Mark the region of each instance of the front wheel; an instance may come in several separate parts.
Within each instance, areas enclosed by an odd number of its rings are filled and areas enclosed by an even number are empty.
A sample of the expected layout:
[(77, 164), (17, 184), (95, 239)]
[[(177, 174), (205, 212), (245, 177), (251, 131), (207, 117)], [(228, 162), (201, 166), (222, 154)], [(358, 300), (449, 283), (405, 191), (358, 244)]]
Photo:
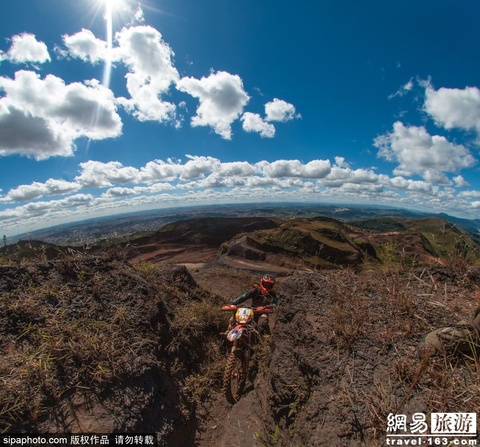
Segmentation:
[(243, 351), (239, 350), (229, 354), (223, 377), (223, 389), (226, 399), (229, 403), (234, 404), (239, 400), (244, 389), (247, 375), (247, 368), (245, 364)]

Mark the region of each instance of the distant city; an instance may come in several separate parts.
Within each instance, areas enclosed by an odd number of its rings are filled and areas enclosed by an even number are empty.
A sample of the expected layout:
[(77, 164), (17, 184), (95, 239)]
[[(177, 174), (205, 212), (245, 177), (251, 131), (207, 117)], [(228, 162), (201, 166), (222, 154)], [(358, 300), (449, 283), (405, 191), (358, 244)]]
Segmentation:
[(471, 220), (457, 218), (443, 214), (437, 215), (384, 207), (320, 204), (272, 203), (250, 204), (217, 205), (182, 207), (131, 213), (93, 219), (61, 225), (22, 234), (9, 238), (3, 237), (3, 245), (10, 244), (23, 240), (38, 240), (59, 245), (77, 245), (92, 244), (103, 240), (123, 237), (156, 231), (166, 224), (174, 221), (205, 217), (248, 217), (255, 216), (274, 217), (282, 219), (288, 219), (296, 217), (312, 217), (321, 216), (333, 218), (347, 222), (356, 220), (390, 216), (394, 217), (415, 218), (436, 217), (451, 222), (475, 235), (480, 235), (480, 219)]

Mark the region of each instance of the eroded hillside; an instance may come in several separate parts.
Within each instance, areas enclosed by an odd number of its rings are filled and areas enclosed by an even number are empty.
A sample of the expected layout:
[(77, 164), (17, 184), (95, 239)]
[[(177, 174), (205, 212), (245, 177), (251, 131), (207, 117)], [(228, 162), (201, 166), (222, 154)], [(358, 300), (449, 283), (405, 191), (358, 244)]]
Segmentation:
[[(387, 414), (439, 411), (480, 412), (478, 359), (459, 355), (436, 355), (426, 358), (421, 342), (430, 330), (471, 318), (480, 298), (480, 273), (475, 247), (458, 243), (463, 235), (455, 234), (453, 246), (435, 234), (437, 226), (427, 227), (434, 237), (425, 235), (425, 228), (366, 229), (315, 219), (289, 221), (271, 228), (248, 228), (224, 244), (219, 254), (192, 265), (188, 250), (174, 258), (189, 268), (165, 262), (169, 256), (132, 263), (126, 260), (130, 248), (116, 247), (94, 255), (75, 250), (59, 250), (56, 259), (47, 259), (44, 252), (34, 251), (31, 261), (4, 259), (0, 265), (0, 378), (0, 430), (20, 432), (156, 432), (160, 446), (243, 446), (384, 446)], [(256, 361), (244, 396), (235, 406), (228, 405), (221, 393), (221, 378), (229, 344), (219, 334), (225, 330), (228, 316), (219, 311), (221, 304), (251, 287), (265, 270), (276, 273), (280, 304), (273, 318), (273, 336), (257, 350)], [(355, 263), (333, 262), (335, 255), (312, 262), (312, 257), (326, 252), (326, 244), (350, 254)], [(168, 233), (180, 247), (182, 239), (191, 250), (189, 239), (199, 229), (182, 227), (182, 234)], [(256, 241), (227, 253), (242, 237)], [(449, 229), (440, 227), (441, 236)]]
[[(388, 413), (398, 413), (411, 417), (414, 412), (479, 412), (480, 406), (478, 360), (460, 355), (427, 355), (423, 342), (425, 335), (433, 329), (470, 320), (479, 300), (480, 272), (478, 268), (461, 273), (449, 267), (380, 271), (324, 270), (281, 278), (278, 290), (281, 300), (275, 320), (273, 335), (267, 347), (260, 351), (258, 371), (242, 400), (231, 408), (218, 392), (212, 392), (202, 406), (203, 416), (198, 446), (339, 446), (385, 446)], [(196, 274), (200, 283), (212, 283), (212, 272), (199, 270)], [(228, 276), (229, 269), (217, 266), (217, 272)], [(233, 296), (237, 291), (231, 288)]]
[(382, 219), (364, 220), (356, 225), (348, 224), (334, 219), (320, 218), (299, 218), (286, 221), (273, 228), (258, 230), (238, 235), (222, 245), (218, 258), (227, 264), (235, 266), (233, 259), (238, 258), (249, 260), (252, 264), (265, 262), (288, 268), (299, 269), (299, 263), (307, 268), (339, 268), (401, 263), (411, 265), (430, 265), (450, 263), (452, 259), (467, 264), (474, 263), (480, 260), (480, 248), (466, 232), (457, 228), (453, 225), (438, 219), (421, 219), (417, 220), (399, 219)]
[(34, 263), (20, 266), (0, 266), (0, 375), (3, 379), (0, 395), (0, 431), (35, 433), (39, 432), (60, 433), (158, 432), (162, 445), (192, 445), (196, 430), (195, 407), (185, 390), (187, 378), (201, 370), (211, 358), (206, 354), (217, 342), (216, 333), (224, 326), (222, 314), (212, 311), (208, 313), (212, 318), (201, 324), (188, 321), (198, 312), (205, 312), (217, 305), (217, 300), (199, 288), (185, 268), (172, 266), (151, 270), (133, 267), (121, 259), (83, 256), (76, 255), (55, 261)]

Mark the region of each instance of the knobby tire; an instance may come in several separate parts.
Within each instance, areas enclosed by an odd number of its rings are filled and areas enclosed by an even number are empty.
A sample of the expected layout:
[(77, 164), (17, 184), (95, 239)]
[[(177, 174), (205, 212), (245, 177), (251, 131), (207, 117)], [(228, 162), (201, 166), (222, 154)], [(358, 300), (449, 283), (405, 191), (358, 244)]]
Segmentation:
[(223, 382), (223, 389), (226, 400), (231, 404), (235, 404), (239, 400), (244, 389), (248, 371), (244, 361), (244, 356), (242, 351), (237, 351), (235, 352), (231, 352), (228, 357), (224, 373)]

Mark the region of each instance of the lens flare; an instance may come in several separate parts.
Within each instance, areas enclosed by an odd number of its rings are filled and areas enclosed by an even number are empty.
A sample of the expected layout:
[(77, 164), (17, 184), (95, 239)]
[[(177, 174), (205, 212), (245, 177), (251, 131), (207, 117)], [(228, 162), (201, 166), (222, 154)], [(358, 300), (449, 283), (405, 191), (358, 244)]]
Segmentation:
[(115, 0), (105, 0), (105, 10), (106, 32), (106, 40), (107, 44), (105, 62), (102, 84), (106, 87), (109, 88), (111, 76), (112, 60), (112, 53), (113, 31), (113, 16), (114, 6)]
[[(96, 8), (95, 16), (102, 13), (105, 21), (105, 41), (106, 43), (104, 59), (104, 64), (102, 80), (102, 85), (109, 90), (111, 80), (113, 57), (113, 46), (114, 20), (117, 14), (121, 14), (121, 10), (127, 5), (127, 0), (94, 0)], [(92, 116), (92, 126), (96, 127), (101, 119), (102, 110), (99, 102), (96, 108), (95, 112)], [(87, 153), (92, 139), (88, 139), (86, 146)]]

